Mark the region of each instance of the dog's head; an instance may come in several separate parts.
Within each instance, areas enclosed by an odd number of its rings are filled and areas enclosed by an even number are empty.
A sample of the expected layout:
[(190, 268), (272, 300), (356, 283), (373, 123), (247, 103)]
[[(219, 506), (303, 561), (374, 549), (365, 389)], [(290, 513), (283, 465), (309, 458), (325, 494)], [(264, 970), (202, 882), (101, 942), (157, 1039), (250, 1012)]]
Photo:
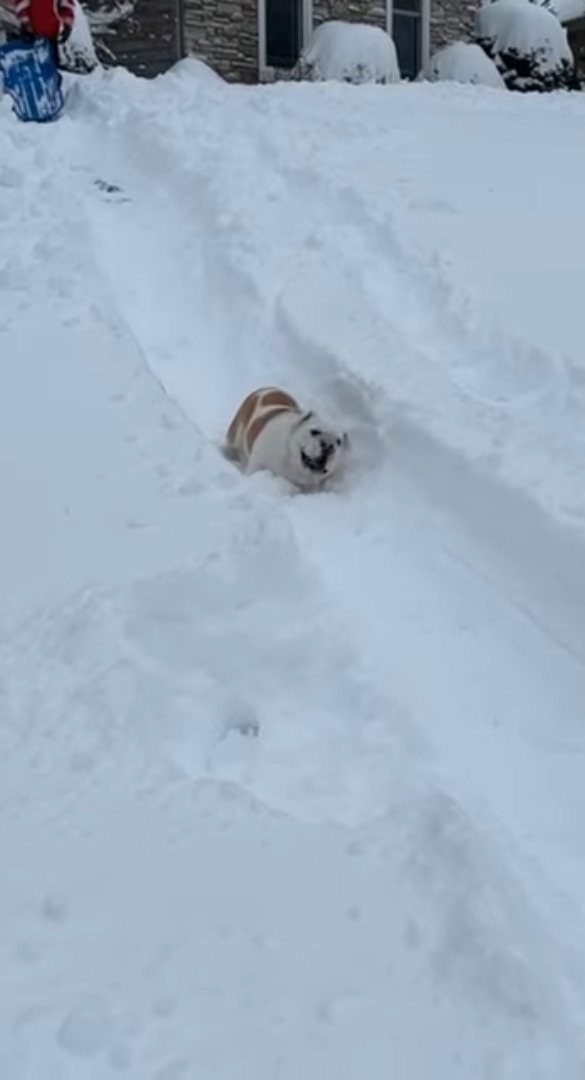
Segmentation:
[(317, 481), (333, 475), (339, 470), (349, 446), (349, 439), (347, 433), (334, 430), (313, 412), (309, 411), (303, 414), (295, 425), (291, 433), (292, 451), (298, 458), (302, 471), (306, 473), (308, 478)]

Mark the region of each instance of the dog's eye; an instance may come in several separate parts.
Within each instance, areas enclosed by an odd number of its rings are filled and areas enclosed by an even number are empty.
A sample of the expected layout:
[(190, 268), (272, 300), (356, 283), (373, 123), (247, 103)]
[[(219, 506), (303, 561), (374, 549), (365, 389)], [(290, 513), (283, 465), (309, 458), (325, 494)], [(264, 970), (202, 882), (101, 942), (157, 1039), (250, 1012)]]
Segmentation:
[(310, 432), (311, 437), (318, 438), (323, 433), (317, 429), (311, 429)]

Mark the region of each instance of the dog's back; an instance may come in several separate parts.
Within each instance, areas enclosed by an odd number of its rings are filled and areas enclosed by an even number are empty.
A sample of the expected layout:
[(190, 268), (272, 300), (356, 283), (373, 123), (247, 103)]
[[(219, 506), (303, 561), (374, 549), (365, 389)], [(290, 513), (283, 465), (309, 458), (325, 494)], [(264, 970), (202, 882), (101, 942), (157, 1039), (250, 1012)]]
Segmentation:
[(277, 416), (287, 413), (300, 413), (299, 405), (291, 395), (276, 387), (264, 387), (251, 392), (243, 401), (233, 418), (227, 432), (224, 447), (224, 451), (228, 457), (237, 460), (244, 465), (248, 463), (257, 439), (268, 423)]

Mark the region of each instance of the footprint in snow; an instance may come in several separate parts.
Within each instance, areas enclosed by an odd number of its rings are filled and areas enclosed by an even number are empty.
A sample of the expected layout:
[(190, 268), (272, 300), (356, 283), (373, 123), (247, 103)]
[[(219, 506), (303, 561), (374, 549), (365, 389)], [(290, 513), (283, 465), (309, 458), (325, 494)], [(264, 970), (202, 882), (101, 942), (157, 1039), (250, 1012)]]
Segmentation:
[(99, 179), (94, 180), (94, 186), (103, 193), (108, 196), (121, 196), (115, 199), (110, 199), (110, 201), (122, 202), (126, 202), (130, 201), (123, 191), (118, 185), (110, 183), (98, 178)]

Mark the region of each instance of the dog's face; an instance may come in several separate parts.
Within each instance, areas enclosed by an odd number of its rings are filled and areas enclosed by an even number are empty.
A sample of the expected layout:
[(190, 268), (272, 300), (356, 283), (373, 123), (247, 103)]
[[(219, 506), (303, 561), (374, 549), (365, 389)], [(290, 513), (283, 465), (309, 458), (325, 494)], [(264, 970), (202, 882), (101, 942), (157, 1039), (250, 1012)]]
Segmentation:
[(349, 447), (349, 439), (346, 433), (332, 430), (314, 412), (307, 412), (300, 419), (292, 432), (293, 452), (298, 455), (302, 469), (316, 479), (329, 477), (337, 472)]

